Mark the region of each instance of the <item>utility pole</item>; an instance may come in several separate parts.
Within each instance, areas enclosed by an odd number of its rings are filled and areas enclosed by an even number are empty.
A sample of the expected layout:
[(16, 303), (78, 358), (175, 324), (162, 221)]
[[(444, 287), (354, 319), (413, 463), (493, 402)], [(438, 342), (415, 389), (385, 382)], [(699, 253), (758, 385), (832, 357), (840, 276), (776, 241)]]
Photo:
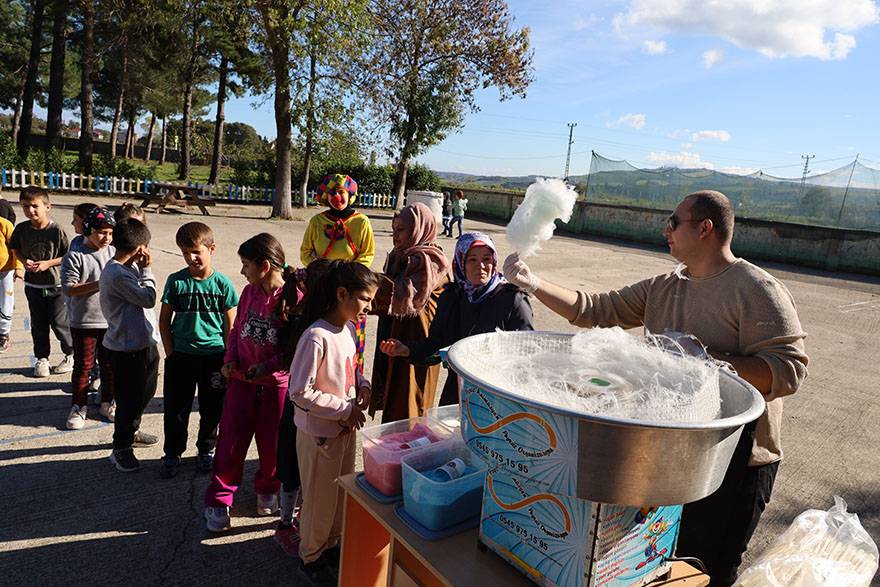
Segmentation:
[(575, 123), (568, 123), (569, 131), (569, 137), (564, 176), (565, 181), (568, 180), (570, 164), (571, 148), (573, 141), (573, 130), (577, 125), (576, 121)]
[(809, 155), (801, 155), (802, 159), (805, 161), (803, 170), (802, 175), (802, 195), (805, 187), (805, 181), (808, 175), (809, 171), (809, 163), (810, 159), (815, 158), (815, 154)]

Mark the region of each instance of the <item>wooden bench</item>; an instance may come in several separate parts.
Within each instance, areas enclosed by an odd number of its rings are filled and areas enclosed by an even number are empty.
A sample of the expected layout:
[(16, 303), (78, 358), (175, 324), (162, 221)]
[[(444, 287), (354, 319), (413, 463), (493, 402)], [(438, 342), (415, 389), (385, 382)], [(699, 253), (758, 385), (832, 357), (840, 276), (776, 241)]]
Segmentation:
[(182, 207), (186, 209), (194, 206), (199, 208), (204, 216), (210, 216), (206, 208), (215, 206), (215, 200), (199, 195), (200, 188), (192, 186), (187, 186), (168, 183), (156, 183), (151, 185), (150, 192), (144, 198), (141, 207), (146, 211), (151, 204), (156, 204), (156, 214), (160, 213), (169, 205)]

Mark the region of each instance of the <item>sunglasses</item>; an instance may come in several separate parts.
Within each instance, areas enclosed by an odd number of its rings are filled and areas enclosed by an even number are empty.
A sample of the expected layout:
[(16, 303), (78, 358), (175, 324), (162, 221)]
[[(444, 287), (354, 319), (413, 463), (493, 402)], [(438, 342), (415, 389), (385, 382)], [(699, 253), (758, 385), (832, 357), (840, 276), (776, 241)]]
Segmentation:
[(689, 220), (679, 219), (675, 214), (671, 214), (666, 220), (666, 225), (670, 231), (675, 231), (681, 223), (688, 222), (701, 222), (705, 219), (687, 219)]

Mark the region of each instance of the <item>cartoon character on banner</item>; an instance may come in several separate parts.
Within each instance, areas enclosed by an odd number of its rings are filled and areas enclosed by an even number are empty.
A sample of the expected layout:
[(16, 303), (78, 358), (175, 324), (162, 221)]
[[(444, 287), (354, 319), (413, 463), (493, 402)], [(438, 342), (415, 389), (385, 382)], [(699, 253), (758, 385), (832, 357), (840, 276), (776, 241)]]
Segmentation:
[(666, 554), (667, 550), (665, 547), (659, 551), (657, 547), (657, 541), (664, 535), (668, 528), (668, 523), (662, 516), (650, 525), (645, 535), (643, 536), (647, 543), (644, 553), (646, 560), (639, 563), (636, 567), (637, 570), (642, 568), (656, 559)]

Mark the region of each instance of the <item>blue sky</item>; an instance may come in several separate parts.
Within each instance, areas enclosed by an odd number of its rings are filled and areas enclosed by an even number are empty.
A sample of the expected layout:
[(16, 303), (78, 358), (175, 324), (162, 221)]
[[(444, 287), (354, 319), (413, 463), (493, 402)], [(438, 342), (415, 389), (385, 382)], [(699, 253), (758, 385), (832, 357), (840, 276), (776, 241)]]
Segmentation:
[[(880, 51), (880, 6), (872, 0), (714, 0), (633, 0), (597, 2), (513, 0), (510, 5), (518, 26), (530, 26), (536, 75), (526, 98), (499, 102), (493, 89), (479, 94), (480, 112), (468, 115), (464, 128), (418, 158), (437, 170), (506, 175), (563, 174), (569, 122), (575, 122), (571, 174), (588, 172), (591, 151), (651, 167), (667, 164), (746, 172), (762, 168), (775, 175), (800, 176), (803, 154), (815, 155), (810, 171), (827, 171), (848, 163), (858, 153), (866, 164), (880, 168), (877, 70)], [(275, 136), (271, 99), (254, 108), (254, 98), (244, 98), (229, 106), (227, 119), (249, 122), (263, 135)]]
[[(864, 164), (880, 169), (880, 118), (878, 112), (880, 49), (880, 0), (612, 0), (587, 2), (571, 0), (509, 0), (516, 26), (530, 26), (534, 58), (534, 80), (526, 98), (499, 102), (497, 91), (490, 89), (477, 95), (481, 110), (466, 117), (465, 127), (417, 158), (436, 170), (495, 175), (563, 175), (569, 122), (576, 122), (570, 174), (588, 173), (591, 149), (612, 159), (626, 159), (639, 166), (679, 165), (745, 173), (761, 168), (776, 176), (800, 177), (803, 154), (816, 155), (809, 166), (812, 173), (828, 171), (851, 162), (857, 153)], [(227, 104), (227, 120), (250, 123), (264, 136), (275, 137), (272, 96), (242, 97)]]

